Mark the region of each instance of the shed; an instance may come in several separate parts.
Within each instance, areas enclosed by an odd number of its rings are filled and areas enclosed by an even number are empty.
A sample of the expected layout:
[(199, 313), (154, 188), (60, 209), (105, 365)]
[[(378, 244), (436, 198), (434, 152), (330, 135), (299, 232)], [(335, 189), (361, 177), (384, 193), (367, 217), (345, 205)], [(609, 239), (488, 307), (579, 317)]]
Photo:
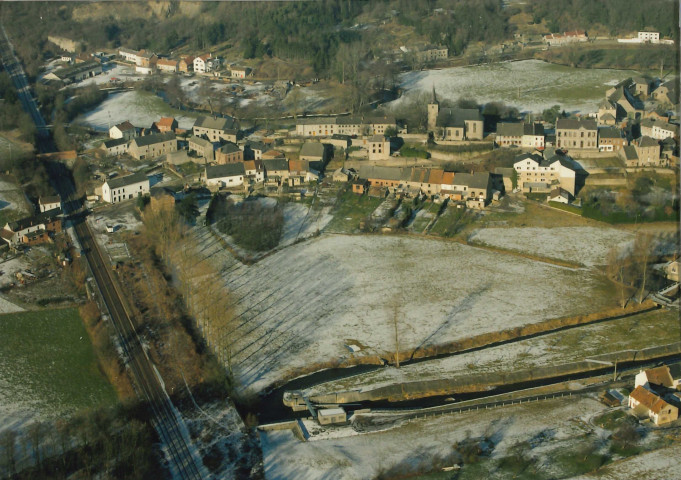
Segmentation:
[(327, 409), (323, 409), (318, 411), (318, 420), (320, 425), (324, 425), (345, 423), (347, 419), (346, 413), (343, 408), (339, 407), (340, 408)]

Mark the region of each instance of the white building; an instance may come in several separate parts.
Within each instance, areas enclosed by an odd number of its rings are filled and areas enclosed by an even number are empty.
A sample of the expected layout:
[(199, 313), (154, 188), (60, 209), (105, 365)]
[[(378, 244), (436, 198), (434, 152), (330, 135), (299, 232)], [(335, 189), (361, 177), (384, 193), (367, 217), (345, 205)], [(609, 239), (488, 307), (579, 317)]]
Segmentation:
[(210, 72), (217, 68), (219, 61), (217, 58), (212, 57), (211, 53), (194, 58), (193, 65), (194, 72), (203, 73)]
[(225, 187), (229, 188), (243, 185), (245, 176), (246, 174), (243, 162), (238, 162), (206, 167), (205, 172), (205, 179), (207, 187)]
[(113, 126), (109, 130), (109, 137), (112, 139), (123, 139), (130, 140), (137, 136), (137, 130), (128, 120)]
[(61, 201), (59, 196), (39, 197), (39, 208), (41, 213), (52, 210), (56, 209), (61, 208)]
[(660, 38), (659, 37), (659, 32), (648, 32), (640, 31), (638, 32), (638, 36), (637, 38), (642, 42), (658, 43)]
[(148, 178), (142, 171), (134, 174), (109, 180), (102, 185), (102, 196), (103, 200), (109, 203), (117, 203), (149, 194), (150, 190), (150, 184)]
[(548, 193), (556, 187), (559, 186), (573, 196), (575, 195), (576, 183), (576, 174), (575, 167), (570, 158), (565, 155), (556, 154), (545, 158), (537, 154), (522, 154), (517, 157), (513, 167), (516, 171), (518, 175), (518, 186), (523, 192), (530, 193), (535, 192), (544, 193)]

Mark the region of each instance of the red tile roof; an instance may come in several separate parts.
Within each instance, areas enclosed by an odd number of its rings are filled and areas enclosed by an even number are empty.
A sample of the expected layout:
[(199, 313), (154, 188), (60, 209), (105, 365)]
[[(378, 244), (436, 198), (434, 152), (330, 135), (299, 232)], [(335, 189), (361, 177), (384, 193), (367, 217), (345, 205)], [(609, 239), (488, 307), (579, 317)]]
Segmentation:
[(670, 405), (660, 397), (656, 395), (639, 385), (635, 390), (630, 393), (630, 398), (632, 398), (647, 408), (654, 413), (657, 414), (665, 407)]
[(665, 365), (663, 365), (655, 368), (649, 369), (644, 371), (646, 375), (647, 379), (650, 384), (659, 385), (667, 387), (673, 387), (673, 379), (671, 375), (669, 367)]
[(160, 127), (162, 127), (160, 126), (171, 128), (175, 120), (173, 117), (163, 117), (155, 124)]

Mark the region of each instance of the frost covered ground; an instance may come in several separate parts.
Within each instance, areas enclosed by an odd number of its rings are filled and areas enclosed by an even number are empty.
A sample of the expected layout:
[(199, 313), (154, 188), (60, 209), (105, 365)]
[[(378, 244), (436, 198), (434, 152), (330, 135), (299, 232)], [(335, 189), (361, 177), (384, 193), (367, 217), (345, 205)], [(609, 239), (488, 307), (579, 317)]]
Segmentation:
[(614, 228), (602, 227), (565, 227), (545, 228), (524, 227), (520, 228), (485, 228), (474, 231), (468, 239), (471, 241), (546, 257), (584, 264), (590, 266), (606, 264), (606, 256), (611, 247), (630, 243), (634, 237), (632, 233)]
[[(364, 353), (383, 354), (394, 350), (393, 317), (397, 316), (400, 323), (400, 344), (404, 349), (440, 343), (571, 314), (578, 314), (593, 310), (592, 290), (600, 285), (599, 280), (587, 273), (453, 243), (425, 239), (373, 236), (326, 235), (282, 250), (250, 266), (240, 264), (218, 244), (205, 228), (196, 228), (200, 250), (212, 264), (221, 266), (226, 289), (232, 297), (235, 313), (240, 317), (239, 338), (233, 352), (235, 374), (244, 389), (256, 393), (300, 368), (350, 355), (345, 343), (350, 340), (363, 346)], [(546, 294), (556, 292), (571, 292), (567, 295)]]
[(571, 480), (591, 480), (595, 479), (612, 480), (643, 478), (670, 479), (669, 480), (681, 478), (679, 474), (679, 460), (681, 457), (681, 441), (670, 446), (625, 459), (607, 466), (597, 473), (572, 478)]
[(85, 124), (102, 131), (108, 130), (109, 126), (128, 120), (137, 127), (149, 127), (163, 116), (174, 116), (178, 122), (179, 128), (190, 129), (194, 124), (197, 114), (173, 109), (160, 98), (150, 93), (136, 90), (113, 94), (93, 110), (77, 117), (76, 123)]
[[(679, 334), (669, 334), (679, 330), (678, 312), (658, 310), (607, 322), (590, 325), (467, 353), (403, 366), (399, 368), (389, 367), (315, 386), (304, 392), (310, 395), (353, 390), (370, 390), (390, 384), (435, 379), (473, 377), (481, 374), (505, 372), (523, 369), (564, 364), (607, 353), (648, 347), (681, 341)], [(594, 311), (599, 306), (595, 302)]]
[(333, 217), (330, 213), (331, 207), (311, 208), (307, 205), (289, 202), (284, 206), (284, 229), (280, 243), (280, 246), (286, 246), (295, 242), (296, 240), (308, 237), (323, 229), (330, 222)]
[(448, 99), (455, 102), (459, 98), (472, 98), (481, 103), (500, 101), (517, 107), (522, 111), (538, 112), (557, 104), (567, 111), (595, 112), (607, 88), (636, 73), (629, 70), (597, 69), (582, 69), (556, 65), (538, 60), (525, 60), (524, 61), (499, 63), (493, 64), (409, 72), (401, 75), (401, 88), (407, 92), (404, 96), (388, 105), (398, 106), (418, 94), (431, 92), (434, 87), (440, 100)]
[[(590, 397), (574, 397), (569, 400), (558, 399), (525, 405), (517, 405), (486, 411), (464, 413), (411, 421), (393, 429), (377, 433), (303, 443), (296, 438), (291, 431), (274, 431), (261, 433), (265, 473), (267, 480), (310, 480), (332, 478), (342, 480), (374, 478), (380, 471), (399, 465), (416, 467), (420, 462), (427, 462), (435, 456), (449, 454), (454, 444), (469, 438), (489, 437), (494, 445), (491, 458), (498, 458), (508, 454), (510, 449), (519, 442), (548, 437), (552, 445), (568, 446), (590, 430), (586, 423), (587, 419), (604, 411), (606, 407)], [(551, 468), (551, 455), (536, 448), (542, 470)], [(547, 418), (551, 418), (551, 423), (547, 426)]]
[[(15, 215), (27, 215), (31, 214), (31, 209), (24, 193), (20, 186), (5, 178), (0, 178), (0, 213)], [(0, 228), (4, 227), (4, 222), (0, 227)]]

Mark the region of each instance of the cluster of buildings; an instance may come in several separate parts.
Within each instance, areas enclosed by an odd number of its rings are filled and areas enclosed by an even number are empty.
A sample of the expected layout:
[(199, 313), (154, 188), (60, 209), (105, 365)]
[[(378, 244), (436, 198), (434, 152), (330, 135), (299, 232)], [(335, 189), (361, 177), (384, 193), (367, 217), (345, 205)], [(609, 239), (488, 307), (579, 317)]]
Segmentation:
[(225, 76), (237, 79), (242, 79), (253, 76), (252, 68), (231, 66), (229, 70), (222, 70), (223, 64), (222, 60), (210, 53), (195, 56), (189, 55), (178, 59), (162, 58), (151, 52), (144, 50), (138, 51), (126, 48), (119, 48), (119, 55), (123, 60), (134, 64), (137, 73), (146, 74), (150, 74), (156, 71), (164, 73), (177, 73), (175, 72), (187, 73), (194, 72), (200, 74), (210, 74), (213, 76)]
[(582, 42), (586, 42), (589, 40), (588, 36), (586, 32), (582, 30), (576, 30), (574, 31), (568, 31), (561, 33), (551, 33), (543, 36), (543, 42), (550, 46), (560, 46), (572, 43)]
[(678, 365), (673, 366), (676, 375), (672, 375), (672, 368), (666, 365), (642, 371), (635, 376), (635, 387), (628, 397), (628, 405), (638, 417), (650, 419), (656, 425), (663, 425), (677, 420), (679, 415), (679, 406), (681, 406), (681, 372)]
[(620, 43), (636, 43), (640, 44), (644, 43), (657, 44), (662, 44), (673, 45), (675, 41), (668, 39), (660, 39), (660, 35), (659, 32), (653, 31), (638, 31), (636, 37), (628, 38), (619, 38), (616, 40)]
[(20, 248), (39, 244), (52, 242), (54, 235), (62, 231), (62, 215), (61, 200), (59, 196), (39, 197), (37, 208), (34, 214), (11, 222), (7, 222), (0, 232), (0, 238), (4, 241), (12, 248)]

